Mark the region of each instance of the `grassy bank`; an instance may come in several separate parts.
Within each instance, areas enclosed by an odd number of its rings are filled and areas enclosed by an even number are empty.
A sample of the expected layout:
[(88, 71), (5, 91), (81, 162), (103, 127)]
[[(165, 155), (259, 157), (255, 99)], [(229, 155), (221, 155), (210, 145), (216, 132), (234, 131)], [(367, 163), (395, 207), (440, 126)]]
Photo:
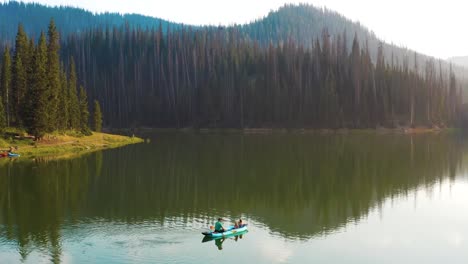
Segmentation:
[(35, 157), (60, 155), (60, 156), (69, 154), (72, 155), (95, 151), (99, 150), (119, 147), (131, 144), (141, 143), (145, 140), (135, 137), (131, 137), (102, 133), (93, 132), (92, 136), (53, 134), (47, 135), (40, 141), (36, 142), (31, 139), (19, 139), (12, 137), (0, 138), (0, 151), (6, 151), (11, 146), (18, 147), (15, 152), (19, 153), (23, 157)]

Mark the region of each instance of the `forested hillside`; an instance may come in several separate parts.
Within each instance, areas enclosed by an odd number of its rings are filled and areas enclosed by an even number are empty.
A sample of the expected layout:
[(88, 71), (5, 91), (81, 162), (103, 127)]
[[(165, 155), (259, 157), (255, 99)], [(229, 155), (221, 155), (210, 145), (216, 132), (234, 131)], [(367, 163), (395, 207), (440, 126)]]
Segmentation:
[(45, 31), (47, 24), (52, 17), (59, 28), (59, 33), (63, 36), (73, 33), (78, 33), (86, 30), (125, 25), (127, 23), (132, 27), (138, 27), (147, 28), (158, 27), (160, 23), (163, 28), (170, 27), (175, 29), (181, 26), (180, 24), (169, 22), (161, 19), (134, 14), (125, 14), (109, 13), (95, 14), (80, 8), (66, 7), (52, 7), (39, 4), (10, 1), (5, 3), (0, 3), (0, 42), (7, 42), (13, 43), (16, 35), (18, 23), (22, 23), (27, 34), (38, 40), (41, 31)]
[[(196, 27), (177, 25), (149, 18), (144, 22), (128, 22), (123, 16), (112, 14), (94, 15), (79, 9), (49, 8), (37, 5), (26, 5), (13, 2), (0, 7), (53, 11), (58, 20), (71, 22), (61, 38), (61, 55), (67, 72), (73, 71), (68, 65), (75, 59), (78, 82), (87, 88), (89, 101), (97, 99), (101, 102), (106, 127), (230, 127), (241, 128), (250, 127), (365, 128), (425, 125), (455, 125), (461, 104), (463, 81), (457, 75), (457, 70), (446, 63), (380, 42), (366, 29), (333, 12), (314, 8), (308, 5), (286, 6), (262, 19), (247, 25), (224, 27)], [(39, 12), (37, 17), (21, 19), (27, 28), (31, 23), (43, 19)], [(70, 13), (90, 18), (89, 25), (86, 19), (69, 20), (65, 14)], [(103, 21), (114, 16), (118, 18), (117, 26)]]
[[(272, 11), (266, 16), (244, 25), (235, 25), (224, 28), (236, 28), (244, 37), (257, 42), (261, 45), (284, 42), (291, 38), (297, 43), (310, 48), (316, 38), (320, 36), (323, 28), (327, 28), (331, 36), (346, 33), (346, 44), (351, 48), (353, 37), (357, 34), (361, 46), (368, 45), (370, 50), (376, 51), (381, 42), (375, 34), (359, 23), (351, 21), (338, 13), (330, 10), (317, 8), (307, 4), (286, 5), (276, 11)], [(6, 3), (0, 3), (0, 43), (13, 43), (18, 23), (22, 23), (27, 34), (37, 39), (41, 31), (51, 18), (54, 18), (62, 36), (65, 37), (72, 33), (84, 32), (90, 29), (102, 29), (123, 26), (127, 24), (130, 28), (156, 29), (161, 25), (164, 33), (169, 28), (173, 31), (181, 28), (182, 24), (175, 23), (161, 19), (133, 14), (127, 14), (107, 13), (95, 14), (80, 8), (66, 7), (51, 7), (38, 4), (23, 3), (11, 1)], [(406, 56), (413, 56), (414, 51), (387, 43), (383, 43), (385, 57), (390, 61), (393, 55), (395, 63), (402, 63)], [(454, 66), (452, 70), (460, 77), (468, 76), (467, 70)], [(423, 54), (418, 54), (418, 63), (422, 64), (431, 59)], [(194, 29), (211, 29), (219, 27), (189, 25)], [(446, 62), (442, 61), (443, 68), (448, 71), (450, 66)], [(376, 52), (370, 54), (374, 64), (376, 61)], [(414, 61), (409, 61), (409, 67), (414, 68)]]
[[(350, 49), (351, 47), (354, 35), (357, 34), (361, 46), (368, 46), (370, 51), (376, 51), (379, 46), (383, 45), (385, 58), (401, 64), (408, 57), (412, 57), (415, 52), (406, 48), (387, 43), (381, 41), (376, 34), (358, 22), (353, 21), (332, 10), (317, 8), (308, 4), (301, 4), (297, 5), (286, 5), (276, 11), (272, 11), (265, 17), (248, 24), (238, 26), (240, 31), (247, 35), (250, 39), (258, 41), (264, 45), (267, 45), (271, 42), (275, 43), (287, 41), (291, 38), (306, 47), (311, 47), (315, 39), (320, 36), (323, 28), (327, 28), (332, 38), (335, 36), (345, 33), (346, 37), (345, 42)], [(465, 82), (465, 78), (468, 74), (467, 69), (454, 65), (451, 70)], [(418, 59), (417, 64), (422, 65), (434, 58), (418, 53)], [(441, 65), (445, 71), (449, 71), (451, 66), (443, 59)], [(416, 65), (414, 60), (410, 60), (409, 66), (412, 70)], [(376, 52), (372, 52), (371, 57), (374, 63), (377, 59)]]
[[(63, 58), (74, 57), (77, 61), (79, 77), (89, 89), (90, 96), (102, 102), (104, 115), (111, 126), (123, 127), (143, 126), (160, 127), (244, 127), (373, 128), (380, 126), (393, 127), (399, 125), (454, 125), (461, 102), (460, 89), (453, 72), (446, 73), (434, 60), (412, 69), (408, 66), (411, 61), (418, 61), (416, 53), (399, 64), (385, 59), (383, 45), (376, 51), (361, 46), (358, 37), (354, 38), (352, 48), (348, 49), (343, 36), (337, 35), (332, 37), (325, 28), (320, 38), (316, 38), (312, 48), (305, 48), (293, 40), (264, 47), (243, 37), (236, 28), (222, 29), (210, 28), (194, 31), (188, 28), (164, 34), (162, 30), (134, 30), (127, 27), (105, 31), (98, 30), (71, 36), (63, 43)], [(376, 52), (377, 64), (372, 63), (370, 55)]]

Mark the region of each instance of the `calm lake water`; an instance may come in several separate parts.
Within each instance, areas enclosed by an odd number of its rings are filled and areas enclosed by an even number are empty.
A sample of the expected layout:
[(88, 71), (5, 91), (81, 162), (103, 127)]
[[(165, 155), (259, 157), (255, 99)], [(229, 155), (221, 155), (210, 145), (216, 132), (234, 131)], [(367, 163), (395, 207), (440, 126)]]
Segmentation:
[[(285, 134), (263, 135), (159, 133), (151, 135), (148, 143), (94, 153), (67, 160), (0, 160), (0, 263), (276, 263), (466, 263), (468, 255), (468, 141), (453, 135), (422, 135), (418, 136), (390, 135), (301, 135)], [(249, 232), (240, 237), (202, 243), (202, 233), (219, 216), (232, 220), (242, 217), (249, 225)]]

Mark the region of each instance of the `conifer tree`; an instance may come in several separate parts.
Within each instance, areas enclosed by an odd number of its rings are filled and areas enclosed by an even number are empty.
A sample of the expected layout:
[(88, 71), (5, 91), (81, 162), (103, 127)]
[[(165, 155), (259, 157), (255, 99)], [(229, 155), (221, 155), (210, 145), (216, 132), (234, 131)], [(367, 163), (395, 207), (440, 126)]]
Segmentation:
[(28, 43), (28, 38), (21, 23), (18, 27), (18, 32), (16, 38), (12, 72), (12, 81), (11, 88), (12, 100), (11, 104), (12, 115), (17, 126), (22, 126), (21, 113), (21, 105), (23, 101), (26, 94), (27, 86), (27, 65), (29, 60)]
[(80, 118), (80, 128), (81, 132), (85, 135), (91, 135), (91, 132), (89, 126), (89, 112), (88, 108), (87, 95), (85, 90), (83, 86), (80, 86), (79, 97)]
[(59, 105), (59, 112), (57, 116), (58, 128), (59, 130), (63, 131), (68, 129), (69, 127), (70, 112), (69, 105), (70, 105), (69, 100), (69, 91), (66, 73), (62, 69), (60, 76), (60, 93), (59, 100), (60, 98)]
[[(31, 88), (33, 82), (34, 72), (34, 58), (36, 50), (36, 44), (33, 38), (29, 38), (29, 42), (26, 48), (25, 47), (25, 52), (28, 56), (27, 61), (23, 60), (23, 65), (25, 66), (26, 78), (26, 87), (25, 91), (26, 93), (24, 97), (25, 99), (27, 94)], [(39, 33), (38, 38), (40, 35)]]
[(0, 77), (0, 86), (1, 88), (0, 95), (3, 99), (2, 103), (5, 111), (6, 125), (9, 126), (10, 124), (10, 109), (11, 85), (11, 63), (10, 52), (8, 47), (6, 47), (3, 54), (3, 63), (1, 68)]
[(71, 57), (70, 61), (69, 72), (70, 70), (68, 87), (69, 99), (69, 127), (72, 129), (80, 129), (80, 109), (77, 92), (77, 80), (74, 60)]
[(54, 130), (58, 128), (58, 107), (60, 103), (60, 78), (59, 37), (53, 18), (50, 22), (48, 29), (48, 36), (47, 59), (48, 90), (48, 108), (49, 118), (48, 125), (49, 123), (48, 132), (52, 132)]
[(361, 85), (361, 74), (360, 70), (361, 66), (361, 59), (359, 42), (356, 34), (355, 34), (353, 42), (350, 56), (351, 66), (351, 75), (353, 91), (353, 111), (354, 127), (360, 127), (360, 116), (361, 112), (360, 111)]
[(93, 123), (94, 128), (93, 126), (94, 131), (99, 132), (103, 131), (102, 130), (102, 114), (100, 105), (98, 100), (95, 100), (94, 102), (94, 106)]
[(26, 126), (29, 133), (40, 139), (47, 131), (49, 127), (48, 121), (49, 121), (48, 105), (47, 78), (47, 47), (45, 34), (42, 32), (34, 57), (34, 73), (32, 87), (27, 100), (28, 104), (25, 116)]

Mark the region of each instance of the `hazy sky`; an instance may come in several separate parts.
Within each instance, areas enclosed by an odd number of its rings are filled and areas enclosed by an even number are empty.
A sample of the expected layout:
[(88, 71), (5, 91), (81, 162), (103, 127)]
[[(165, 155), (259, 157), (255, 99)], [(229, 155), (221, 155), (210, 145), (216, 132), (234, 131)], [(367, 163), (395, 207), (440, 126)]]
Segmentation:
[[(37, 2), (52, 5), (69, 5), (81, 7), (96, 12), (110, 11), (124, 13), (138, 13), (188, 24), (221, 24), (244, 23), (266, 15), (270, 10), (274, 10), (286, 3), (310, 3), (317, 6), (325, 6), (340, 13), (353, 20), (357, 20), (373, 31), (380, 37), (387, 41), (419, 51), (426, 54), (442, 58), (461, 55), (468, 55), (468, 0), (447, 0), (443, 1), (427, 0), (274, 0), (150, 0), (27, 0), (24, 2)], [(8, 0), (0, 0), (2, 3)]]

